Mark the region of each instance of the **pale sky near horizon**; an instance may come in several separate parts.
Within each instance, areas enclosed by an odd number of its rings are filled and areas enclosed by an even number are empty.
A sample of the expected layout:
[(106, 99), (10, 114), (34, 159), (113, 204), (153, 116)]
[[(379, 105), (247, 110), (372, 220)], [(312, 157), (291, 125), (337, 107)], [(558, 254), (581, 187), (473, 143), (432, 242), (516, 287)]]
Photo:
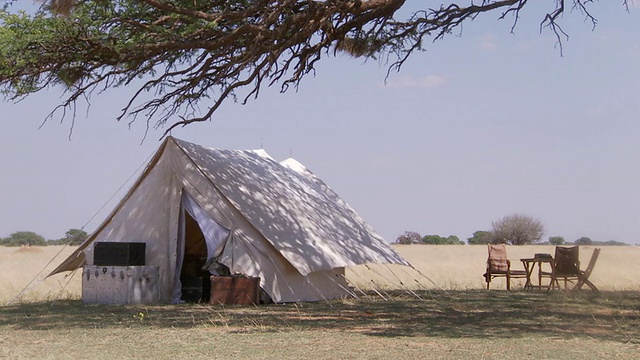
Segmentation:
[[(399, 74), (392, 73), (385, 85), (386, 64), (341, 56), (319, 62), (316, 77), (305, 79), (297, 92), (279, 94), (277, 88), (262, 89), (260, 98), (245, 105), (228, 102), (212, 121), (174, 130), (172, 136), (211, 147), (235, 149), (263, 148), (278, 161), (292, 155), (325, 181), (390, 243), (406, 230), (468, 239), (474, 231), (491, 229), (491, 222), (514, 212), (536, 217), (546, 226), (545, 238), (562, 235), (569, 242), (585, 235), (596, 241), (614, 240), (640, 245), (640, 166), (639, 117), (640, 3), (626, 13), (620, 2), (593, 3), (593, 12), (600, 22), (594, 31), (579, 13), (567, 14), (561, 22), (570, 37), (561, 56), (550, 31), (538, 32), (545, 4), (536, 3), (525, 8), (514, 34), (510, 34), (511, 20), (498, 21), (499, 13), (487, 13), (464, 27), (461, 37), (456, 34), (426, 46), (429, 51), (412, 56)], [(131, 90), (115, 89), (94, 97), (89, 111), (80, 110), (69, 139), (71, 121), (51, 121), (38, 128), (59, 99), (61, 89), (53, 88), (17, 104), (0, 103), (3, 120), (0, 163), (0, 238), (16, 231), (34, 231), (49, 239), (61, 238), (69, 228), (95, 229), (123, 195), (119, 189), (157, 149), (162, 130), (151, 130), (144, 141), (145, 126), (142, 120), (129, 127), (126, 121), (114, 121)], [(116, 197), (95, 216), (104, 204), (116, 193)]]

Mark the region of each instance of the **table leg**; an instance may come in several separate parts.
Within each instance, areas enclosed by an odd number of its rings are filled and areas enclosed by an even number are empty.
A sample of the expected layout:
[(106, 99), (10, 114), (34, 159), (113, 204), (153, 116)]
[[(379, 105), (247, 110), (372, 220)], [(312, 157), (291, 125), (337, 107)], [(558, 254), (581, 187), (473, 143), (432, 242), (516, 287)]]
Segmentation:
[(533, 286), (531, 280), (531, 276), (533, 271), (534, 265), (534, 264), (524, 261), (522, 261), (522, 262), (527, 274), (526, 277), (526, 281), (524, 287), (524, 289), (528, 289), (533, 288)]
[(541, 290), (542, 286), (542, 262), (538, 262), (538, 289)]

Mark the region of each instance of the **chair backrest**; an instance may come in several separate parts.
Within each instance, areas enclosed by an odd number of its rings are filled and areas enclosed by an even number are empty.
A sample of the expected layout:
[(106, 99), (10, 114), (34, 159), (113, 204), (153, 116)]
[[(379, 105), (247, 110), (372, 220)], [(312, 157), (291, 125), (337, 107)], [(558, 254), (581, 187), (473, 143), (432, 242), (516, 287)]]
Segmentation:
[(488, 244), (488, 265), (491, 271), (508, 271), (509, 268), (508, 263), (507, 252), (505, 244)]
[(584, 272), (585, 277), (588, 278), (594, 267), (599, 255), (601, 249), (599, 248), (595, 248), (593, 252), (590, 260), (587, 267)]
[(579, 246), (567, 247), (562, 247), (558, 246), (555, 248), (555, 252), (554, 265), (556, 274), (562, 276), (570, 276), (572, 275), (577, 276), (580, 270), (579, 267)]

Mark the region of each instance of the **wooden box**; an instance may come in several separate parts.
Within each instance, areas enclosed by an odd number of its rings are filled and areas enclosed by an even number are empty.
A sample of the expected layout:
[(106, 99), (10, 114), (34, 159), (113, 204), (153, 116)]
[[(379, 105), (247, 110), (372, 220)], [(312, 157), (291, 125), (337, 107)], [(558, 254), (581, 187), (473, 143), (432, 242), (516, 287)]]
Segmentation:
[(250, 305), (257, 304), (259, 300), (260, 286), (260, 277), (224, 276), (211, 276), (211, 287), (210, 304), (240, 305)]

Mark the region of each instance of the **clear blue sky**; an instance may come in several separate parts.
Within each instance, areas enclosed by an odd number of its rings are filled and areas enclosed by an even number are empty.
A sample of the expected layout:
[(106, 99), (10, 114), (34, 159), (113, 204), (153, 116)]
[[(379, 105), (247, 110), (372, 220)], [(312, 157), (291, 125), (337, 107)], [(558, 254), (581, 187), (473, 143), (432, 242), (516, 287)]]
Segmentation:
[[(264, 147), (276, 160), (292, 155), (321, 177), (390, 242), (407, 229), (424, 234), (455, 235), (464, 240), (478, 230), (489, 230), (492, 221), (515, 212), (539, 218), (547, 228), (544, 237), (563, 236), (570, 242), (584, 235), (598, 241), (614, 240), (640, 244), (640, 161), (639, 120), (640, 6), (625, 14), (620, 1), (595, 3), (592, 8), (599, 21), (594, 32), (579, 13), (566, 14), (563, 23), (571, 38), (564, 42), (564, 53), (561, 57), (550, 32), (538, 32), (542, 11), (551, 2), (537, 2), (527, 7), (514, 34), (510, 34), (511, 21), (498, 21), (498, 13), (487, 14), (465, 26), (461, 37), (456, 34), (428, 46), (428, 51), (411, 57), (399, 74), (392, 74), (385, 86), (386, 64), (341, 56), (318, 63), (316, 77), (305, 80), (298, 91), (282, 95), (274, 88), (262, 91), (261, 98), (244, 106), (227, 102), (213, 121), (174, 130), (175, 137), (213, 147), (239, 149)], [(3, 121), (0, 145), (0, 238), (21, 230), (34, 231), (49, 239), (61, 238), (68, 229), (84, 227), (91, 233), (122, 196), (122, 190), (92, 221), (91, 218), (157, 148), (162, 131), (151, 130), (142, 144), (146, 124), (114, 121), (130, 92), (119, 88), (93, 98), (90, 110), (80, 109), (69, 141), (70, 120), (49, 122), (37, 129), (59, 99), (62, 90), (54, 88), (17, 104), (0, 103)]]

